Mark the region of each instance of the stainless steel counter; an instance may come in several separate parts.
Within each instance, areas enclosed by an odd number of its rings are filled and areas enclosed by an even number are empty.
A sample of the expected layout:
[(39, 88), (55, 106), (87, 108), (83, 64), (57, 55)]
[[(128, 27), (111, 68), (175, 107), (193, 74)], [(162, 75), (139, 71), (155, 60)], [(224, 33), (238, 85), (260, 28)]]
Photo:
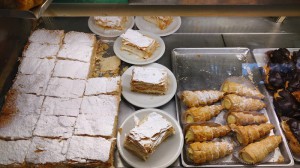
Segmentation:
[[(171, 69), (171, 51), (175, 48), (179, 48), (226, 47), (247, 47), (251, 49), (255, 48), (278, 47), (300, 47), (300, 18), (289, 18), (281, 25), (275, 23), (273, 18), (259, 18), (253, 17), (249, 18), (233, 17), (235, 18), (221, 17), (182, 17), (182, 26), (176, 33), (163, 38), (166, 45), (166, 49), (162, 58), (156, 62), (162, 64)], [(17, 58), (22, 51), (30, 30), (34, 24), (20, 20), (0, 18), (0, 22), (5, 23), (0, 25), (0, 44), (6, 44), (6, 47), (0, 45), (0, 77), (0, 84), (5, 83), (0, 88), (0, 100), (4, 98), (5, 93), (11, 84), (17, 67)], [(37, 24), (37, 28), (56, 29), (62, 29), (66, 31), (79, 31), (91, 33), (87, 25), (88, 17), (58, 17), (52, 18), (44, 17), (39, 20)], [(139, 108), (135, 107), (131, 105), (122, 98), (119, 124), (131, 113)], [(176, 118), (175, 105), (174, 97), (169, 103), (159, 108), (166, 111)], [(116, 167), (128, 166), (118, 155), (116, 158)], [(172, 166), (180, 166), (178, 159)], [(21, 31), (17, 28), (23, 25), (25, 25)], [(299, 167), (300, 163), (296, 163), (295, 167)], [(110, 41), (115, 39), (104, 39)], [(124, 63), (124, 66), (129, 65)], [(0, 103), (1, 108), (1, 100)]]

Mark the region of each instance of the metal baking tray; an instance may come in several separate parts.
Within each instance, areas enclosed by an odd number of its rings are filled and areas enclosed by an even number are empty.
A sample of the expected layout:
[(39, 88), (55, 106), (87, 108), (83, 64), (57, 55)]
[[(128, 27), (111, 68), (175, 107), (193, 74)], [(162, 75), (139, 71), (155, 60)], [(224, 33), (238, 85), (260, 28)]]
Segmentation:
[[(253, 56), (248, 48), (177, 48), (172, 51), (172, 61), (173, 71), (176, 78), (178, 86), (177, 89), (177, 94), (184, 90), (197, 90), (212, 89), (219, 90), (224, 80), (231, 76), (243, 76), (254, 83), (265, 96), (267, 91), (262, 81), (262, 78), (258, 67)], [(268, 98), (264, 100), (267, 105), (265, 109), (260, 111), (267, 115), (270, 122), (276, 127), (272, 133), (276, 135), (280, 135), (283, 137), (283, 141), (275, 151), (271, 158), (267, 162), (261, 163), (255, 166), (291, 166), (295, 164), (285, 139), (272, 105)], [(218, 161), (198, 165), (191, 162), (187, 159), (185, 148), (184, 148), (181, 155), (181, 160), (184, 167), (222, 167), (245, 166), (235, 158), (232, 154)], [(182, 128), (185, 126), (181, 119), (182, 115), (186, 108), (180, 99), (176, 95), (176, 103), (177, 117), (180, 121)], [(222, 111), (213, 121), (221, 124), (225, 124), (225, 120), (224, 117), (225, 111)], [(284, 158), (284, 163), (277, 163), (278, 158), (281, 154)]]
[[(266, 65), (268, 61), (268, 56), (265, 54), (269, 51), (279, 49), (277, 48), (260, 48), (258, 49), (254, 49), (252, 52), (257, 63), (259, 67), (262, 67)], [(273, 96), (269, 93), (271, 92), (267, 92), (266, 96), (267, 96), (271, 103), (272, 106), (273, 104)], [(300, 162), (300, 155), (297, 155), (295, 154), (291, 151), (292, 154), (294, 159), (295, 160), (299, 162)], [(287, 48), (290, 52), (297, 51), (299, 51), (300, 49), (300, 48)], [(274, 108), (274, 107), (275, 106), (271, 107)]]

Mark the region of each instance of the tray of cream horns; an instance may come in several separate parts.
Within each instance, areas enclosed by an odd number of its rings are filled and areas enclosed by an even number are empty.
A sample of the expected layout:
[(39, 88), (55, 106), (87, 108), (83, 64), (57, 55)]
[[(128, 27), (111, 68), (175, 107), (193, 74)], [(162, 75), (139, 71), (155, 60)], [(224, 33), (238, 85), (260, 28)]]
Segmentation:
[(173, 72), (177, 80), (178, 87), (177, 88), (176, 103), (177, 117), (183, 130), (185, 142), (181, 155), (181, 160), (184, 167), (228, 167), (248, 165), (263, 166), (291, 166), (295, 164), (282, 131), (270, 100), (265, 96), (267, 92), (262, 79), (260, 71), (254, 58), (251, 54), (249, 49), (245, 48), (175, 48), (172, 53)]

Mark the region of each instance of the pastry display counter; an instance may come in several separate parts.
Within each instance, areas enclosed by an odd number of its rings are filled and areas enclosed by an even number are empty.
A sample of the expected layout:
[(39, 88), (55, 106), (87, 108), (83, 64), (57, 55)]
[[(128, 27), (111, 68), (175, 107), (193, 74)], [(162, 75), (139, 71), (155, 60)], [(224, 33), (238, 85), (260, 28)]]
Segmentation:
[[(273, 18), (221, 18), (189, 17), (181, 17), (182, 21), (181, 27), (173, 34), (163, 37), (161, 37), (165, 44), (165, 51), (162, 57), (155, 62), (161, 64), (172, 71), (172, 64), (171, 57), (173, 49), (178, 48), (209, 48), (232, 47), (246, 47), (251, 50), (257, 48), (277, 48), (281, 47), (300, 48), (300, 32), (297, 28), (299, 24), (299, 18), (289, 18), (281, 25), (274, 23)], [(38, 29), (43, 28), (53, 30), (76, 31), (88, 33), (92, 33), (88, 26), (88, 17), (42, 17), (37, 22), (31, 21), (25, 21), (14, 19), (6, 25), (8, 27), (1, 31), (2, 37), (0, 43), (9, 42), (14, 40), (19, 39), (16, 46), (12, 48), (13, 42), (7, 44), (7, 51), (0, 51), (5, 54), (1, 55), (4, 61), (0, 63), (1, 95), (1, 99), (0, 106), (4, 101), (4, 96), (7, 92), (16, 74), (18, 65), (17, 61), (22, 52), (32, 29)], [(122, 97), (119, 114), (118, 124), (120, 125), (130, 115), (141, 108), (134, 106)], [(159, 107), (158, 108), (168, 113), (169, 115), (178, 120), (176, 112), (176, 105), (174, 96), (171, 101)], [(97, 36), (97, 38), (108, 44), (108, 48), (107, 55), (114, 55), (113, 45), (116, 38), (110, 38)], [(130, 167), (122, 158), (116, 149), (114, 167)], [(11, 25), (20, 26), (25, 25), (23, 31), (16, 34), (7, 31)], [(174, 167), (183, 166), (179, 158), (171, 165)], [(55, 12), (51, 14), (51, 6), (44, 16), (56, 16)], [(121, 69), (131, 66), (131, 65), (122, 61)], [(293, 167), (300, 166), (297, 161)], [(5, 17), (0, 21), (5, 22)], [(132, 29), (138, 29), (135, 25)], [(17, 29), (9, 30), (17, 32)], [(101, 14), (97, 12), (93, 14)], [(107, 9), (112, 11), (112, 8)]]

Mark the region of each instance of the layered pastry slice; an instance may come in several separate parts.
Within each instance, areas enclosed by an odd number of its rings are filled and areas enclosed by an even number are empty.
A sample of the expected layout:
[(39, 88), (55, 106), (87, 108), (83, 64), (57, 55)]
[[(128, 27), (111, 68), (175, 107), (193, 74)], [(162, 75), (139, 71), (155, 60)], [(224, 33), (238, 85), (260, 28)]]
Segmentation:
[(158, 42), (154, 39), (144, 35), (137, 31), (130, 29), (128, 29), (125, 33), (121, 35), (122, 39), (121, 50), (124, 50), (129, 52), (142, 58), (146, 59), (151, 57), (154, 52), (159, 46)]
[(96, 25), (101, 27), (105, 29), (112, 29), (123, 30), (125, 26), (126, 20), (127, 22), (127, 17), (121, 16), (95, 16), (94, 19)]
[(148, 160), (147, 159), (156, 149), (164, 140), (173, 134), (175, 134), (175, 131), (171, 123), (162, 116), (155, 112), (153, 112), (148, 115), (133, 128), (126, 137), (124, 144), (124, 147), (133, 153), (140, 158), (144, 160)]
[(154, 24), (162, 30), (166, 29), (173, 21), (173, 17), (171, 16), (144, 16), (144, 18), (145, 20)]
[(131, 90), (135, 92), (147, 93), (154, 94), (165, 94), (168, 88), (168, 74), (166, 70), (158, 68), (140, 67), (135, 67), (132, 71), (131, 86)]

